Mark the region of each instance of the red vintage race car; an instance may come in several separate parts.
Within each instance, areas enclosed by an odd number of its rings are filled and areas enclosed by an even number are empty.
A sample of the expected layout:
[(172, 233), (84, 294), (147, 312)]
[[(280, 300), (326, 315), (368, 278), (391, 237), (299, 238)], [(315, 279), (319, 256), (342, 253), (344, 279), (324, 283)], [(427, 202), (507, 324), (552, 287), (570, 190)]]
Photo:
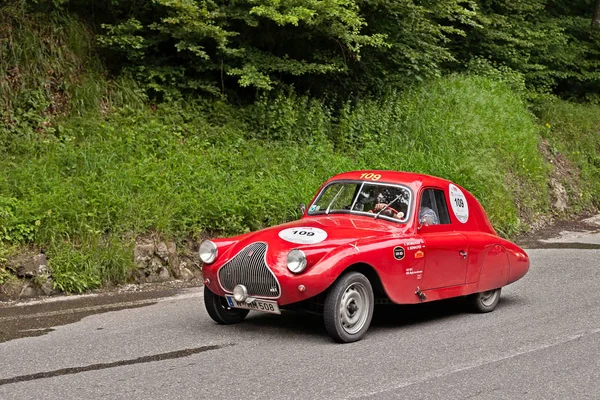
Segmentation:
[(375, 302), (414, 304), (468, 295), (469, 304), (476, 312), (490, 312), (497, 306), (502, 287), (522, 278), (529, 269), (529, 258), (521, 248), (497, 235), (479, 202), (465, 189), (444, 179), (418, 174), (389, 171), (355, 171), (334, 176), (323, 185), (299, 220), (235, 237), (201, 242), (200, 254), (203, 264), (205, 306), (212, 319), (221, 324), (241, 323), (250, 310), (279, 314), (282, 308), (301, 308), (322, 313), (327, 331), (338, 342), (351, 342), (361, 339), (370, 325)]

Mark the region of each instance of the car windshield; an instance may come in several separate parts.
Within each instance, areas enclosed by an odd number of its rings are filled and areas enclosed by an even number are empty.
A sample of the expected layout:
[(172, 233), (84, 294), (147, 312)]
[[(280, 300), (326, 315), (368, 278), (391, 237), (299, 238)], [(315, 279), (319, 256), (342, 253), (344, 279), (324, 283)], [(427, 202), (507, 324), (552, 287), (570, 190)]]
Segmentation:
[(341, 182), (334, 182), (326, 186), (315, 201), (309, 208), (308, 214), (311, 215), (347, 213), (373, 216), (375, 218), (393, 219), (404, 223), (408, 218), (411, 196), (411, 191), (404, 186), (379, 183), (369, 183), (362, 181), (343, 181)]

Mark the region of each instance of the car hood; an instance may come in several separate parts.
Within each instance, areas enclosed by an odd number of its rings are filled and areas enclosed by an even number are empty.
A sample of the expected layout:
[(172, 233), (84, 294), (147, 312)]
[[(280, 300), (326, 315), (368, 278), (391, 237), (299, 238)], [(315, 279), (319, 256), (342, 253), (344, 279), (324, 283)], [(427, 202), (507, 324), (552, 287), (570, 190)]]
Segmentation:
[(366, 238), (396, 234), (401, 235), (406, 232), (406, 225), (368, 217), (344, 215), (306, 217), (299, 220), (268, 228), (246, 235), (230, 249), (230, 256), (234, 255), (249, 244), (256, 242), (266, 242), (269, 248), (269, 253), (286, 253), (292, 249), (299, 249), (303, 250), (332, 248)]

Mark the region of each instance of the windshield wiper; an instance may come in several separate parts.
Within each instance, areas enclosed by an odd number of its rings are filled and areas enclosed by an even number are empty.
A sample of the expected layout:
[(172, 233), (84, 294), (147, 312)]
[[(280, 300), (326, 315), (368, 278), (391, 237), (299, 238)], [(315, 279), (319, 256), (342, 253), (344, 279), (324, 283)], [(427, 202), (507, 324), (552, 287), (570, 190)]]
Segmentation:
[(345, 187), (346, 186), (342, 186), (340, 189), (329, 204), (325, 212), (328, 216), (331, 207), (335, 201), (339, 196)]
[(389, 207), (401, 197), (402, 197), (402, 194), (400, 194), (390, 202), (385, 205), (384, 208), (383, 208), (375, 215), (374, 219), (377, 219), (379, 215)]

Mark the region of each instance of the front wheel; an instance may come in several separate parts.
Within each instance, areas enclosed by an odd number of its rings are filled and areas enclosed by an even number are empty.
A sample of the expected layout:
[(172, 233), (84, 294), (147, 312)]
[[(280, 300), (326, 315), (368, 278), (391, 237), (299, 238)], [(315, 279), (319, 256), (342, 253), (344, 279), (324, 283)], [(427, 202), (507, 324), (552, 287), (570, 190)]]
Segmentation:
[(364, 336), (370, 325), (373, 316), (374, 302), (373, 290), (369, 281), (363, 274), (356, 272), (350, 272), (339, 278), (333, 285), (326, 298), (324, 308), (324, 318), (325, 326), (330, 336), (337, 342), (346, 343), (358, 341)]
[(470, 304), (470, 308), (475, 312), (481, 313), (485, 313), (493, 311), (496, 307), (499, 301), (501, 292), (501, 288), (495, 289), (470, 295), (468, 299)]
[(223, 297), (216, 295), (205, 286), (204, 289), (204, 301), (206, 309), (210, 317), (216, 322), (220, 324), (235, 324), (243, 321), (249, 312), (249, 310), (233, 308), (228, 305), (227, 300)]

